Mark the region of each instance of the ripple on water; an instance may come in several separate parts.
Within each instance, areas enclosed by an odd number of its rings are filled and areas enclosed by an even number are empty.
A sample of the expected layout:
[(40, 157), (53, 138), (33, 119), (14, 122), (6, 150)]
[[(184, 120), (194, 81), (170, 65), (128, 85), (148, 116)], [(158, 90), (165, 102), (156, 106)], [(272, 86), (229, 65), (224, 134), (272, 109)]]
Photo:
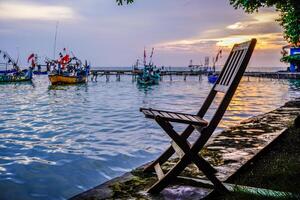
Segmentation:
[[(181, 77), (173, 77), (173, 82), (165, 80), (158, 85), (150, 88), (139, 87), (131, 81), (131, 77), (124, 76), (121, 82), (112, 81), (107, 83), (100, 79), (98, 83), (89, 83), (89, 85), (49, 87), (47, 77), (41, 76), (34, 79), (34, 88), (31, 84), (0, 85), (0, 110), (0, 199), (64, 199), (96, 185), (153, 159), (169, 144), (169, 139), (162, 132), (158, 125), (149, 120), (143, 118), (142, 114), (138, 111), (139, 107), (152, 107), (180, 112), (195, 113), (212, 87), (204, 77), (200, 83), (197, 77), (189, 77), (185, 83)], [(234, 125), (243, 119), (272, 110), (287, 100), (299, 96), (300, 83), (293, 81), (283, 81), (257, 80), (251, 77), (251, 81), (243, 80), (218, 129)], [(210, 119), (222, 97), (218, 96), (216, 101), (212, 105), (205, 119)], [(175, 128), (182, 129), (183, 125)]]

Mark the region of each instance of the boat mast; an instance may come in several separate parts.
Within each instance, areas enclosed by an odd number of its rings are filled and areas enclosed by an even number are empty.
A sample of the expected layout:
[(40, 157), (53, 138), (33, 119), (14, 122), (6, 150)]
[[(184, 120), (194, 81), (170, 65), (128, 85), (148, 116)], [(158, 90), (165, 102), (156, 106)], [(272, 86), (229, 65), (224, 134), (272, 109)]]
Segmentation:
[(149, 65), (153, 64), (152, 63), (152, 61), (154, 50), (154, 48), (152, 48), (152, 51), (150, 57)]
[(56, 45), (57, 37), (57, 33), (59, 21), (57, 21), (56, 24), (55, 36), (54, 41), (53, 57), (53, 60), (55, 60), (56, 50)]

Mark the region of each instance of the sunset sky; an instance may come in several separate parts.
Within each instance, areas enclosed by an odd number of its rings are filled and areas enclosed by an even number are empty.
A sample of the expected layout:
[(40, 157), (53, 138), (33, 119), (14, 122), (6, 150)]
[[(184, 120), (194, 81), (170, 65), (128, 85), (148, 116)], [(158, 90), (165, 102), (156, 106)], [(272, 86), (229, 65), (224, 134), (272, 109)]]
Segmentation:
[(42, 0), (0, 0), (0, 49), (6, 51), (14, 57), (20, 54), (21, 63), (26, 64), (25, 60), (30, 53), (37, 53), (42, 58), (46, 56), (52, 59), (56, 24), (58, 20), (57, 53), (64, 47), (71, 50), (80, 58), (90, 60), (94, 66), (131, 66), (137, 58), (142, 58), (144, 46), (150, 54), (151, 47), (155, 48), (154, 60), (157, 65), (176, 66), (188, 66), (190, 58), (196, 63), (203, 63), (205, 56), (214, 56), (219, 48), (223, 48), (225, 53), (219, 64), (223, 63), (226, 58), (226, 53), (234, 43), (244, 41), (254, 37), (258, 39), (258, 45), (249, 67), (284, 67), (285, 65), (279, 61), (281, 48), (285, 43), (282, 34), (282, 29), (275, 20), (279, 15), (272, 8), (262, 9), (259, 13), (247, 14), (242, 10), (236, 10), (230, 5), (228, 0), (137, 0), (135, 4), (127, 6), (118, 7), (114, 0), (72, 0), (54, 0), (50, 1)]

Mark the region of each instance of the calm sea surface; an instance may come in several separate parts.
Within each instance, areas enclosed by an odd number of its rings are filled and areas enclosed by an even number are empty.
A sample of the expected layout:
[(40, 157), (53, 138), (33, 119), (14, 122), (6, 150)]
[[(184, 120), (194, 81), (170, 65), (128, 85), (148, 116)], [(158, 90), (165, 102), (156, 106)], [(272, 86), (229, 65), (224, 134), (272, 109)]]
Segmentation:
[[(112, 75), (110, 82), (98, 77), (98, 83), (90, 82), (86, 85), (74, 86), (62, 86), (50, 89), (48, 80), (46, 76), (34, 77), (33, 84), (0, 84), (0, 200), (17, 199), (23, 200), (32, 199), (65, 199), (81, 192), (153, 159), (160, 154), (168, 143), (168, 139), (153, 121), (145, 119), (139, 111), (139, 107), (152, 107), (190, 113), (196, 113), (212, 86), (205, 76), (200, 82), (197, 77), (188, 77), (185, 83), (182, 77), (176, 75), (171, 83), (168, 76), (158, 85), (147, 88), (138, 87), (132, 80), (130, 76), (122, 76), (118, 83)], [(244, 78), (218, 130), (234, 125), (246, 118), (272, 110), (283, 104), (288, 100), (300, 96), (300, 81), (260, 79), (252, 78)], [(206, 117), (209, 119), (216, 105), (214, 104)]]

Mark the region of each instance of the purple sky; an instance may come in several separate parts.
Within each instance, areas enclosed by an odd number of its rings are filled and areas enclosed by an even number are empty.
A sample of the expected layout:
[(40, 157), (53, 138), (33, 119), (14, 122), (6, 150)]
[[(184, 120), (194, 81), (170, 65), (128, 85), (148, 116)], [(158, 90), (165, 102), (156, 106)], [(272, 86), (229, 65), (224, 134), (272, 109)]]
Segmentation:
[(53, 48), (56, 22), (59, 20), (57, 44), (57, 53), (64, 47), (71, 50), (80, 58), (90, 60), (94, 66), (131, 66), (137, 58), (142, 58), (144, 45), (150, 54), (151, 47), (155, 47), (154, 61), (157, 65), (176, 66), (187, 66), (191, 58), (196, 63), (203, 63), (205, 56), (214, 56), (219, 48), (223, 48), (225, 53), (219, 64), (225, 62), (226, 54), (233, 43), (247, 40), (253, 37), (258, 38), (258, 44), (250, 66), (261, 67), (281, 67), (286, 65), (279, 63), (281, 47), (284, 43), (281, 27), (275, 21), (279, 14), (272, 9), (264, 9), (254, 14), (246, 14), (241, 10), (235, 10), (229, 4), (229, 0), (138, 0), (134, 5), (119, 7), (114, 0), (72, 0), (54, 0), (50, 1), (42, 0), (0, 0), (0, 49), (5, 50), (15, 58), (19, 51), (21, 63), (26, 64), (25, 60), (30, 53), (37, 53), (42, 59), (46, 56), (53, 58)]

